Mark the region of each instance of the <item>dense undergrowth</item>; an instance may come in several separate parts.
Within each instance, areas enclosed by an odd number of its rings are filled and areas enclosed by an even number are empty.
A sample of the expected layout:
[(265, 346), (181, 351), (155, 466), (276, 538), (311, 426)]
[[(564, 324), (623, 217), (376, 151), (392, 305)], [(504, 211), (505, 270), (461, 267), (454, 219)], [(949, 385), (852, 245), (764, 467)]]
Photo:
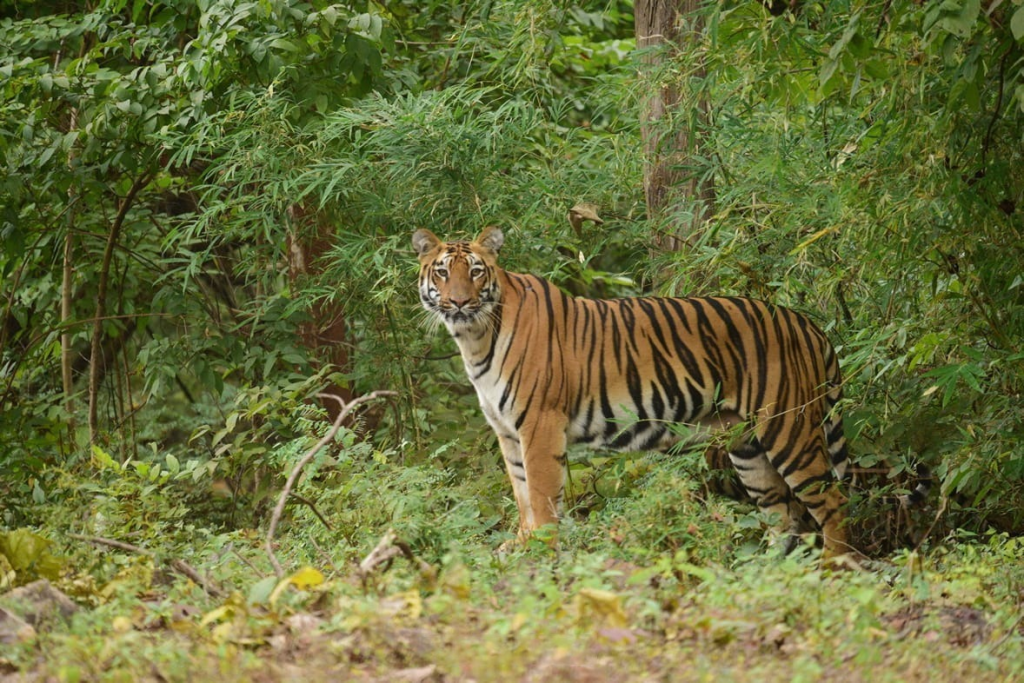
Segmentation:
[[(51, 520), (34, 540), (50, 540), (33, 559), (5, 571), (3, 580), (19, 585), (45, 574), (80, 607), (67, 621), (51, 615), (35, 626), (35, 636), (4, 645), (0, 670), (62, 680), (349, 680), (499, 681), (746, 680), (752, 674), (798, 680), (1011, 680), (1023, 674), (1024, 543), (999, 533), (926, 538), (919, 549), (894, 552), (865, 571), (822, 570), (812, 546), (782, 557), (760, 513), (747, 506), (702, 493), (702, 459), (683, 455), (673, 459), (632, 455), (601, 464), (601, 477), (593, 480), (594, 461), (574, 459), (571, 495), (574, 511), (563, 524), (557, 552), (539, 540), (516, 552), (497, 554), (515, 511), (496, 457), (454, 441), (421, 464), (402, 464), (403, 449), (382, 451), (351, 444), (350, 435), (341, 437), (299, 488), (274, 544), (286, 576), (275, 578), (259, 529), (214, 529), (186, 510), (189, 479), (164, 462), (159, 473), (112, 465), (100, 454), (94, 486), (36, 511)], [(382, 564), (364, 564), (388, 528), (408, 551)], [(97, 537), (120, 539), (154, 554), (98, 545)], [(201, 573), (199, 583), (174, 570), (181, 560)], [(0, 604), (16, 613), (26, 608), (8, 595)]]

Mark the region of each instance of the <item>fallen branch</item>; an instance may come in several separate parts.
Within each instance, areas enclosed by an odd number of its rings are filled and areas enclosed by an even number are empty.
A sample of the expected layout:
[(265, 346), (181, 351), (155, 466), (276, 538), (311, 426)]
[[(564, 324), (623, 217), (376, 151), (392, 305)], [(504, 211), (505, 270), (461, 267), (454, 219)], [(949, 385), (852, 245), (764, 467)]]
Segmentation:
[[(224, 594), (215, 586), (204, 578), (192, 566), (180, 559), (163, 560), (170, 568), (188, 578), (201, 587), (209, 595), (215, 598), (220, 597)], [(159, 562), (161, 560), (156, 553), (134, 545), (108, 538), (75, 534), (71, 533), (68, 537), (98, 545), (105, 546), (139, 554), (149, 557)]]
[(375, 547), (357, 567), (364, 586), (368, 577), (376, 568), (389, 562), (400, 555), (405, 556), (407, 560), (417, 568), (423, 577), (432, 578), (436, 576), (436, 571), (434, 567), (414, 554), (408, 544), (397, 539), (397, 535), (393, 529), (388, 529)]
[(393, 544), (397, 536), (393, 529), (389, 529), (381, 538), (376, 546), (363, 560), (359, 565), (359, 570), (360, 574), (363, 579), (371, 573), (379, 566), (388, 562), (401, 554), (402, 550)]
[(286, 502), (297, 479), (303, 468), (324, 446), (332, 440), (340, 428), (343, 422), (354, 409), (361, 404), (385, 396), (394, 396), (397, 392), (389, 391), (376, 391), (359, 397), (346, 404), (340, 397), (330, 394), (317, 394), (317, 398), (330, 398), (338, 401), (342, 407), (331, 428), (296, 464), (288, 478), (278, 500), (273, 512), (265, 544), (265, 548), (276, 575), (280, 580), (284, 575), (284, 571), (273, 550), (273, 540)]

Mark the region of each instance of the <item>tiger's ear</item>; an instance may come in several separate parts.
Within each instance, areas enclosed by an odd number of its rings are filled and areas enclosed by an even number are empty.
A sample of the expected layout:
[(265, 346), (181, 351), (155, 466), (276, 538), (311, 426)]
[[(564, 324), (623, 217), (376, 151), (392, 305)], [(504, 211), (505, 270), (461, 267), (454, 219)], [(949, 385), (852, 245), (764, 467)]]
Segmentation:
[(499, 252), (504, 242), (504, 236), (501, 230), (494, 226), (489, 226), (484, 228), (475, 241), (477, 244), (492, 251), (496, 254)]
[(426, 229), (418, 229), (413, 233), (412, 240), (412, 244), (419, 257), (422, 257), (437, 247), (441, 242), (439, 238), (435, 236), (432, 232)]

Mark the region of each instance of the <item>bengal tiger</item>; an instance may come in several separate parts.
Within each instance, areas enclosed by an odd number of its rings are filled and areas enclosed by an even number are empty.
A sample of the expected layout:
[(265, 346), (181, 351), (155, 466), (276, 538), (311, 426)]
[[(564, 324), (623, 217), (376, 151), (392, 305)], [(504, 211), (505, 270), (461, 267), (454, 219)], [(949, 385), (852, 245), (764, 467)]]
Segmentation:
[(444, 242), (427, 229), (416, 230), (411, 241), (420, 261), (419, 292), (423, 307), (442, 321), (456, 342), (485, 417), (496, 434), (519, 511), (519, 540), (544, 525), (557, 523), (562, 507), (569, 444), (579, 443), (621, 450), (663, 450), (679, 440), (678, 430), (668, 429), (672, 423), (742, 431), (728, 446), (728, 456), (746, 493), (765, 511), (779, 515), (789, 551), (800, 534), (819, 528), (826, 559), (848, 552), (841, 507), (845, 500), (837, 485), (847, 466), (847, 450), (839, 407), (843, 385), (836, 353), (825, 334), (805, 315), (771, 303), (740, 297), (647, 297), (600, 300), (569, 297), (542, 277), (505, 271), (497, 264), (504, 237), (499, 228), (486, 227), (475, 240)]

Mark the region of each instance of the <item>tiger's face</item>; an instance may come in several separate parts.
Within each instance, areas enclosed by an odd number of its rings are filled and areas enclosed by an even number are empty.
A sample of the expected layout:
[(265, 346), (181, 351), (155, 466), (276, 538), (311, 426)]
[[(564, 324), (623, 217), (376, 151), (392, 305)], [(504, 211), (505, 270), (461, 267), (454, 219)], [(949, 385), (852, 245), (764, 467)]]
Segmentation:
[(425, 309), (437, 315), (453, 333), (459, 328), (472, 327), (486, 321), (500, 300), (501, 292), (496, 275), (497, 255), (503, 242), (503, 235), (499, 229), (489, 226), (472, 242), (460, 241), (444, 243), (427, 229), (419, 229), (413, 235), (412, 241), (420, 261), (419, 289), (421, 302)]

